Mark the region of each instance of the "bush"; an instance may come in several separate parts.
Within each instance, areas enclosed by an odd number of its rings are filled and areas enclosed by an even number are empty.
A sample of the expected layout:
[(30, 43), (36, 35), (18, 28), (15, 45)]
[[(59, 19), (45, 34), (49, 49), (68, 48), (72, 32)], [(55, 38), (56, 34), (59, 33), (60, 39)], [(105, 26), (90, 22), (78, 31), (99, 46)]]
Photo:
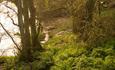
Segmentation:
[[(38, 59), (30, 63), (18, 62), (17, 64), (18, 68), (18, 70), (22, 70), (24, 67), (26, 70), (30, 70), (30, 64), (31, 64), (33, 70), (114, 70), (115, 68), (115, 51), (114, 49), (115, 41), (113, 40), (107, 42), (101, 46), (93, 48), (87, 47), (86, 47), (87, 45), (86, 44), (82, 42), (77, 43), (73, 42), (75, 41), (75, 37), (73, 35), (69, 34), (64, 34), (64, 37), (63, 35), (61, 36), (56, 36), (52, 38), (49, 42), (46, 42), (48, 43), (44, 45), (44, 48), (47, 48), (42, 52), (36, 52), (32, 55)], [(63, 43), (59, 43), (61, 39), (62, 41), (63, 39)], [(10, 70), (14, 68), (10, 66)]]

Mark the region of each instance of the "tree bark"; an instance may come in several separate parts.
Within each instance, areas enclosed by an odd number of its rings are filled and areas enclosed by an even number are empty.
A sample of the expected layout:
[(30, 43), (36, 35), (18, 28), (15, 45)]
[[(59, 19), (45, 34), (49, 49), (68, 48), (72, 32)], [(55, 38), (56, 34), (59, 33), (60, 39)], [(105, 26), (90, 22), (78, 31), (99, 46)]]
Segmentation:
[(37, 49), (37, 51), (41, 50), (42, 47), (41, 46), (38, 38), (38, 34), (36, 33), (38, 33), (35, 21), (36, 19), (36, 13), (35, 15), (36, 11), (35, 13), (36, 9), (35, 11), (33, 0), (27, 0), (29, 1), (25, 0), (17, 0), (17, 4), (16, 2), (18, 10), (18, 22), (21, 36), (22, 50), (22, 52), (20, 54), (19, 60), (25, 61), (29, 61), (27, 62), (32, 61), (33, 61), (33, 58), (32, 53), (36, 51), (34, 50)]

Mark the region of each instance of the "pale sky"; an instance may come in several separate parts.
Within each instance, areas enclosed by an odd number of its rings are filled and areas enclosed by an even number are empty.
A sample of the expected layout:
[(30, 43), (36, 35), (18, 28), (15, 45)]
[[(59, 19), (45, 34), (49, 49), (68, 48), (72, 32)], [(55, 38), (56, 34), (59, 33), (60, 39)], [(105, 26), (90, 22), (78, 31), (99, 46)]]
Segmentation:
[[(20, 39), (13, 35), (15, 34), (13, 33), (17, 33), (18, 31), (18, 27), (13, 25), (12, 22), (13, 21), (9, 18), (8, 18), (6, 13), (9, 12), (9, 15), (12, 16), (12, 17), (15, 21), (15, 23), (19, 22), (17, 21), (17, 17), (15, 13), (16, 12), (14, 12), (10, 9), (4, 6), (3, 4), (6, 4), (6, 2), (2, 2), (4, 3), (0, 3), (0, 21), (3, 25), (10, 33), (14, 38), (17, 43), (21, 42), (20, 41)], [(3, 55), (11, 56), (15, 55), (13, 53), (13, 47), (13, 43), (9, 36), (4, 36), (1, 41), (0, 44), (0, 50), (8, 49), (9, 49), (5, 54)], [(17, 11), (17, 9), (14, 4), (10, 3), (8, 3), (7, 6), (9, 6)], [(4, 33), (4, 31), (0, 26), (0, 34), (3, 33)], [(12, 49), (10, 49), (8, 48), (12, 48)], [(0, 54), (1, 56), (1, 52)]]

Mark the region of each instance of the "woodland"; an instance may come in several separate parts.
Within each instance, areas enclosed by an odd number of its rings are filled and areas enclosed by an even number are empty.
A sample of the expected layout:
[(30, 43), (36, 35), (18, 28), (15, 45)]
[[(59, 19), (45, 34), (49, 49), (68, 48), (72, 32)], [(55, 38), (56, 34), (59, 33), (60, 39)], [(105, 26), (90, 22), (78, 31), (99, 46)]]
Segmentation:
[[(8, 6), (5, 6), (16, 13), (17, 19), (17, 23), (13, 22), (16, 21), (9, 16), (13, 23), (12, 22), (13, 25), (18, 27), (19, 31), (15, 35), (19, 37), (20, 39), (20, 43), (17, 43), (14, 39), (12, 35), (4, 26), (2, 22), (0, 22), (0, 28), (1, 28), (5, 31), (7, 35), (12, 41), (17, 51), (15, 56), (0, 56), (0, 70), (115, 70), (115, 0), (0, 0), (0, 3), (4, 2), (11, 3), (15, 5), (18, 11)], [(0, 34), (1, 36), (1, 31)]]

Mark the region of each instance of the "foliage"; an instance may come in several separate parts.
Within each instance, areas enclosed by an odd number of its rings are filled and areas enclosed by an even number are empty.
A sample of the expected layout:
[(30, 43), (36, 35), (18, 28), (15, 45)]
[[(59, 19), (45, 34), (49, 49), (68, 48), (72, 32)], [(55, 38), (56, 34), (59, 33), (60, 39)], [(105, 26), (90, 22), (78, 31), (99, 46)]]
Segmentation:
[[(72, 35), (74, 34), (69, 33), (65, 33), (65, 34), (58, 36), (57, 35), (55, 36), (44, 45), (45, 50), (43, 52), (39, 52), (39, 51), (34, 53), (33, 56), (38, 60), (35, 60), (32, 62), (31, 63), (19, 62), (17, 64), (16, 63), (18, 70), (22, 70), (24, 68), (28, 70), (32, 70), (30, 68), (32, 65), (32, 69), (35, 70), (114, 70), (115, 68), (115, 41), (114, 39), (110, 41), (107, 42), (101, 46), (93, 48), (87, 47), (85, 46), (88, 46), (84, 43), (82, 42), (78, 42), (76, 45), (75, 39), (76, 41), (76, 36)], [(13, 66), (12, 64), (11, 67), (9, 68), (13, 68), (12, 66)], [(62, 40), (64, 41), (61, 41)]]
[[(115, 27), (114, 22), (114, 9), (105, 9), (102, 7), (101, 9), (102, 4), (103, 6), (102, 2), (104, 1), (92, 0), (71, 0), (67, 2), (67, 8), (71, 15), (72, 15), (73, 19), (73, 32), (77, 35), (79, 35), (79, 39), (85, 42), (90, 46), (97, 46), (102, 44), (106, 41), (112, 38), (113, 38), (115, 30), (114, 27)], [(106, 1), (103, 2), (106, 3)], [(108, 1), (107, 3), (109, 3)]]
[[(4, 57), (0, 57), (0, 63), (3, 63), (4, 68), (7, 68), (7, 70), (12, 70), (16, 67), (17, 67), (18, 70), (23, 70), (23, 69), (27, 70), (31, 70), (31, 68), (34, 70), (115, 70), (115, 37), (114, 39), (115, 33), (114, 34), (115, 28), (115, 26), (114, 21), (115, 23), (114, 17), (115, 19), (114, 12), (115, 10), (113, 9), (108, 9), (104, 10), (100, 13), (101, 14), (97, 13), (97, 2), (94, 2), (97, 0), (68, 0), (66, 5), (66, 9), (72, 17), (73, 18), (72, 23), (73, 21), (73, 27), (75, 35), (71, 32), (69, 31), (62, 31), (67, 29), (66, 25), (61, 26), (62, 28), (56, 29), (63, 32), (55, 34), (55, 32), (46, 44), (42, 44), (44, 49), (42, 52), (38, 50), (32, 52), (34, 53), (30, 54), (32, 55), (33, 59), (32, 61), (27, 63), (23, 61), (22, 62), (18, 60), (15, 58), (12, 62), (12, 58)], [(64, 1), (60, 4), (58, 5), (56, 5), (62, 1), (60, 1), (56, 0), (55, 2), (52, 0), (39, 0), (35, 3), (37, 11), (37, 15), (39, 15), (39, 9), (43, 9), (44, 10), (40, 10), (40, 13), (44, 11), (45, 9), (45, 12), (49, 12), (47, 13), (52, 16), (51, 14), (52, 12), (52, 9), (59, 8), (58, 10), (60, 10), (60, 6), (59, 5), (63, 6)], [(28, 56), (27, 57), (31, 57), (27, 51)], [(33, 43), (37, 44), (33, 39)], [(69, 25), (70, 21), (66, 24)], [(38, 5), (38, 1), (40, 1), (39, 4)], [(29, 27), (30, 27), (29, 25), (28, 29), (29, 31)], [(41, 4), (40, 3), (43, 3), (43, 5)], [(24, 50), (27, 49), (26, 47)], [(53, 11), (54, 13), (55, 11), (55, 10)], [(26, 15), (25, 18), (27, 18)], [(29, 44), (27, 43), (26, 43), (27, 45)], [(26, 60), (28, 58), (24, 59)], [(8, 65), (8, 66), (5, 65), (9, 64)], [(29, 40), (24, 40), (27, 41)]]
[(14, 63), (15, 57), (9, 56), (11, 57), (7, 56), (1, 56), (0, 59), (0, 65), (2, 69), (3, 70), (11, 70), (14, 65)]
[[(64, 45), (61, 45), (61, 48), (60, 45), (56, 45), (51, 43), (60, 42), (58, 41), (64, 39), (64, 37), (65, 37), (66, 39), (66, 35), (63, 35), (65, 36), (62, 38), (56, 37), (51, 40), (55, 39), (54, 40), (56, 41), (51, 41), (47, 44), (49, 45), (44, 47), (48, 47), (47, 49), (49, 50), (44, 53), (41, 55), (45, 54), (46, 55), (41, 57), (41, 58), (46, 60), (47, 59), (50, 61), (47, 61), (53, 64), (49, 67), (48, 66), (49, 70), (74, 70), (72, 69), (77, 70), (114, 70), (115, 68), (115, 59), (114, 61), (115, 55), (114, 47), (115, 43), (114, 40), (110, 41), (109, 41), (105, 44), (103, 44), (103, 46), (91, 49), (89, 48), (84, 47), (87, 45), (83, 43), (76, 43), (78, 44), (73, 43), (69, 44), (68, 43)], [(59, 40), (56, 40), (56, 38), (59, 38)], [(68, 39), (73, 42), (71, 37), (71, 39), (72, 40)], [(71, 36), (69, 35), (67, 35), (67, 36)], [(46, 58), (46, 59), (44, 58), (45, 56)]]

